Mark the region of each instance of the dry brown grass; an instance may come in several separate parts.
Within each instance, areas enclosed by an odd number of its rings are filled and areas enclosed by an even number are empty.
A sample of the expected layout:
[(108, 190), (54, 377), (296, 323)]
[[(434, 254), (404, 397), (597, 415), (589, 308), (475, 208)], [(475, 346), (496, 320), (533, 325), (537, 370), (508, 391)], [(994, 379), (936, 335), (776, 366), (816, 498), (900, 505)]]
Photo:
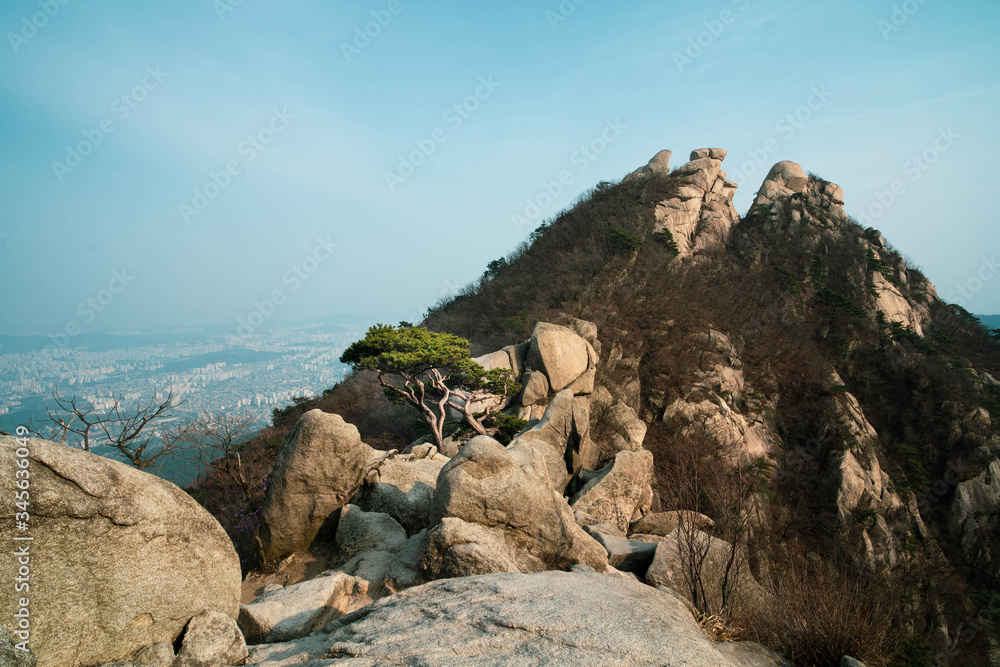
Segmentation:
[(745, 629), (739, 626), (735, 620), (725, 616), (715, 615), (704, 615), (696, 621), (704, 632), (715, 642), (728, 642), (741, 641), (746, 638), (747, 634)]

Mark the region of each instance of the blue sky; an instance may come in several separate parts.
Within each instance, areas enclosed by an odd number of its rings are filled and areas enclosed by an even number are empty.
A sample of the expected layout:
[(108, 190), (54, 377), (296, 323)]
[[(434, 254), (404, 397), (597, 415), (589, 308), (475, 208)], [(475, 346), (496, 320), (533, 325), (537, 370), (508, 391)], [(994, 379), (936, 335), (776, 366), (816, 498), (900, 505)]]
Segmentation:
[[(432, 302), (472, 280), (532, 231), (511, 221), (533, 201), (544, 204), (530, 227), (559, 211), (599, 180), (617, 180), (665, 147), (673, 150), (675, 166), (694, 148), (717, 146), (731, 151), (724, 167), (741, 182), (736, 205), (744, 212), (771, 163), (788, 158), (844, 187), (848, 213), (869, 219), (949, 297), (977, 313), (1000, 313), (1000, 278), (992, 280), (1000, 242), (992, 161), (1000, 151), (1000, 3), (967, 0), (841, 1), (720, 0), (702, 3), (529, 0), (504, 2), (385, 0), (346, 3), (213, 0), (132, 3), (95, 0), (8, 0), (0, 9), (0, 260), (0, 334), (48, 334), (74, 324), (85, 332), (212, 323), (236, 325), (256, 310), (277, 322), (344, 313), (421, 312)], [(545, 187), (567, 169), (573, 182), (548, 202)], [(424, 146), (411, 175), (399, 162)]]

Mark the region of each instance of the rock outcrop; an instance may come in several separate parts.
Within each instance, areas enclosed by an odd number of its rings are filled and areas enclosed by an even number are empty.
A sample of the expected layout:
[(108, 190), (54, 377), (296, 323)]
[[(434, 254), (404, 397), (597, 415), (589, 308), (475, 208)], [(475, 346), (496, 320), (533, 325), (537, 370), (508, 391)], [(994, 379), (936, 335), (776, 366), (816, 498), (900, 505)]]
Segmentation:
[(969, 480), (960, 482), (957, 487), (951, 509), (952, 519), (952, 535), (958, 542), (969, 561), (993, 573), (993, 576), (1000, 576), (1000, 549), (997, 545), (996, 536), (1000, 530), (1000, 460), (994, 460), (983, 473)]
[(734, 460), (751, 460), (774, 453), (778, 439), (771, 433), (767, 419), (762, 415), (758, 418), (750, 418), (741, 410), (743, 397), (747, 389), (739, 356), (742, 345), (720, 331), (710, 329), (706, 332), (691, 333), (685, 340), (684, 355), (696, 361), (692, 375), (673, 379), (679, 386), (682, 397), (666, 405), (665, 393), (660, 390), (649, 391), (647, 406), (654, 413), (662, 410), (662, 421), (670, 426), (680, 437), (699, 442), (711, 442), (721, 451), (730, 453)]
[(293, 552), (307, 550), (323, 529), (331, 538), (335, 529), (336, 513), (360, 488), (377, 457), (374, 451), (362, 442), (356, 427), (347, 423), (338, 415), (313, 410), (303, 415), (286, 437), (278, 453), (269, 481), (269, 487), (261, 511), (260, 537), (263, 561), (268, 562)]
[(702, 514), (688, 510), (676, 510), (672, 511), (651, 513), (636, 521), (632, 522), (629, 527), (629, 534), (637, 533), (651, 535), (666, 536), (670, 534), (682, 523), (689, 524), (697, 530), (706, 531), (714, 527), (715, 523), (712, 519)]
[(590, 366), (591, 355), (588, 351), (589, 344), (581, 337), (569, 329), (558, 325), (543, 322), (536, 325), (532, 333), (526, 364), (531, 368), (545, 373), (552, 391), (559, 392), (567, 387), (587, 371)]
[[(504, 279), (517, 271), (517, 256), (483, 290), (436, 310), (481, 336), (492, 315), (527, 303), (530, 318), (559, 306), (602, 323), (603, 346), (596, 323), (561, 313), (534, 326), (529, 340), (475, 358), (485, 369), (508, 369), (523, 387), (517, 397), (485, 397), (472, 411), (496, 404), (505, 414), (493, 436), (472, 437), (454, 408), (440, 450), (422, 438), (400, 454), (373, 451), (342, 418), (315, 410), (300, 418), (280, 449), (264, 504), (259, 538), (263, 558), (287, 572), (248, 583), (236, 626), (230, 589), (233, 554), (217, 544), (220, 530), (169, 484), (138, 488), (145, 477), (35, 441), (32, 501), (39, 528), (53, 539), (37, 542), (45, 585), (59, 577), (60, 598), (42, 601), (70, 620), (67, 633), (38, 630), (39, 663), (207, 667), (242, 662), (251, 643), (250, 664), (588, 664), (785, 665), (781, 657), (756, 644), (715, 645), (691, 617), (731, 612), (734, 602), (778, 617), (774, 596), (788, 592), (787, 572), (831, 572), (831, 591), (852, 565), (903, 590), (907, 628), (943, 651), (965, 641), (975, 608), (967, 590), (1000, 581), (1000, 426), (992, 413), (1000, 396), (992, 338), (963, 309), (938, 302), (935, 289), (872, 229), (862, 229), (845, 213), (842, 189), (787, 161), (773, 165), (742, 221), (732, 203), (736, 188), (722, 168), (726, 150), (703, 147), (672, 172), (664, 150), (618, 185), (599, 186), (584, 215), (591, 244), (570, 244), (574, 211), (539, 230), (540, 249), (521, 254), (535, 269), (504, 293)], [(574, 295), (554, 297), (537, 270), (584, 264), (547, 260), (565, 249), (591, 262)], [(1000, 664), (997, 633), (984, 623), (973, 642), (986, 648), (960, 664)], [(31, 661), (11, 652), (13, 638), (0, 625), (0, 660)], [(621, 237), (600, 234), (615, 222), (636, 238), (602, 257)], [(496, 301), (479, 310), (462, 311), (492, 289)], [(919, 587), (891, 577), (903, 571), (927, 579)], [(668, 487), (687, 467), (694, 469), (689, 486)], [(121, 564), (123, 553), (149, 570), (138, 575)], [(0, 494), (12, 491), (13, 474), (0, 470)], [(900, 401), (883, 377), (911, 389)], [(689, 501), (721, 521), (684, 508)], [(164, 562), (185, 580), (156, 570)]]
[(670, 172), (670, 160), (673, 153), (669, 150), (661, 150), (645, 165), (637, 169), (626, 177), (627, 180), (652, 176), (667, 176)]
[(387, 514), (374, 512), (365, 512), (352, 504), (342, 508), (336, 538), (340, 558), (351, 558), (338, 569), (368, 582), (368, 595), (375, 598), (394, 593), (417, 583), (420, 577), (421, 563), (426, 546), (426, 529), (408, 538), (404, 528), (392, 517)]
[(596, 458), (592, 465), (584, 465), (583, 467), (592, 469), (609, 464), (619, 451), (640, 451), (647, 431), (647, 425), (625, 401), (614, 399), (605, 387), (597, 385), (591, 398), (591, 407), (590, 411), (592, 426), (595, 433), (591, 439), (595, 442)]
[[(745, 559), (733, 554), (733, 545), (692, 528), (682, 528), (677, 529), (656, 546), (655, 555), (645, 574), (646, 582), (653, 586), (667, 586), (701, 608), (715, 614), (738, 598), (742, 604), (755, 605), (764, 597), (763, 590), (750, 574)], [(699, 585), (693, 587), (693, 581), (697, 581)]]
[(481, 365), (487, 371), (499, 368), (511, 370), (515, 378), (520, 376), (524, 373), (525, 365), (525, 359), (528, 353), (529, 344), (527, 342), (516, 345), (508, 346), (498, 351), (472, 359)]
[(622, 451), (617, 454), (613, 462), (592, 476), (572, 499), (573, 510), (587, 513), (601, 521), (609, 523), (626, 532), (630, 523), (637, 520), (649, 511), (652, 503), (652, 488), (653, 454), (646, 450), (634, 451)]
[(589, 412), (586, 403), (574, 397), (570, 388), (557, 393), (546, 408), (541, 420), (518, 435), (515, 442), (521, 442), (536, 449), (545, 460), (550, 482), (555, 489), (562, 493), (573, 474), (580, 470), (594, 467), (598, 460), (597, 453), (589, 434), (590, 426)]
[[(125, 659), (147, 644), (175, 641), (192, 618), (210, 609), (235, 619), (239, 608), (241, 573), (237, 553), (217, 521), (186, 493), (169, 482), (108, 459), (43, 440), (29, 439), (26, 447), (13, 437), (0, 436), (0, 456), (6, 463), (0, 467), (0, 492), (6, 499), (15, 497), (15, 452), (26, 450), (30, 476), (30, 519), (28, 531), (15, 531), (13, 504), (8, 503), (0, 522), (3, 535), (29, 535), (33, 541), (10, 544), (27, 549), (22, 561), (12, 556), (0, 560), (0, 579), (13, 583), (22, 564), (30, 575), (31, 646), (41, 665), (91, 665)], [(0, 614), (5, 624), (15, 616), (15, 594), (0, 596)]]
[[(898, 287), (888, 280), (882, 272), (876, 270), (872, 275), (873, 288), (878, 294), (876, 307), (889, 322), (895, 322), (911, 329), (920, 336), (924, 335), (922, 322), (926, 317), (926, 313), (914, 308), (904, 296)], [(881, 257), (873, 250), (875, 260), (881, 261)]]
[(354, 577), (338, 572), (264, 593), (249, 604), (240, 606), (239, 626), (248, 643), (255, 644), (282, 642), (303, 637), (323, 627), (326, 623), (347, 613), (356, 596), (366, 596), (368, 586)]
[(352, 502), (367, 511), (388, 514), (401, 524), (408, 534), (414, 534), (426, 528), (435, 495), (436, 481), (445, 461), (429, 457), (417, 458), (410, 456), (392, 456), (379, 463), (378, 467), (368, 473), (366, 482), (357, 493)]
[(470, 441), (443, 469), (439, 478), (432, 524), (437, 524), (428, 533), (428, 548), (424, 564), (431, 576), (463, 576), (502, 570), (526, 572), (566, 568), (582, 562), (602, 572), (607, 563), (604, 550), (578, 526), (564, 497), (552, 487), (545, 460), (536, 449), (518, 441), (508, 449), (488, 436), (479, 436)]
[[(755, 204), (770, 204), (783, 197), (789, 197), (796, 193), (802, 193), (806, 191), (808, 183), (808, 177), (800, 165), (790, 161), (784, 161), (776, 164), (771, 168), (760, 189)], [(840, 199), (842, 203), (842, 193)]]
[[(726, 179), (726, 173), (720, 168), (727, 153), (721, 149), (699, 149), (691, 153), (691, 161), (670, 172), (668, 182), (670, 186), (667, 198), (656, 202), (655, 214), (656, 218), (654, 233), (668, 232), (680, 255), (689, 257), (700, 251), (725, 243), (732, 225), (738, 222), (740, 217), (732, 203), (737, 188), (736, 184)], [(664, 171), (650, 168), (640, 172), (645, 176), (664, 175)]]
[(236, 623), (231, 617), (218, 611), (211, 610), (202, 613), (192, 618), (185, 629), (181, 647), (171, 667), (205, 667), (219, 665), (241, 665), (249, 655), (244, 637)]
[[(553, 396), (567, 390), (574, 396), (584, 399), (593, 392), (599, 355), (593, 343), (600, 344), (596, 337), (596, 327), (594, 323), (567, 317), (567, 326), (541, 322), (534, 327), (531, 340), (515, 348), (523, 351), (523, 374), (519, 375), (523, 388), (521, 394), (511, 408), (521, 418), (527, 420), (542, 418)], [(586, 400), (581, 404), (586, 407)]]
[(621, 577), (575, 572), (549, 572), (534, 574), (494, 574), (433, 582), (385, 599), (331, 624), (330, 634), (318, 634), (293, 642), (254, 649), (248, 664), (273, 667), (330, 660), (345, 665), (419, 664), (424, 665), (494, 665), (531, 664), (591, 665), (637, 665), (682, 664), (691, 667), (736, 667), (696, 625), (688, 608), (673, 595)]

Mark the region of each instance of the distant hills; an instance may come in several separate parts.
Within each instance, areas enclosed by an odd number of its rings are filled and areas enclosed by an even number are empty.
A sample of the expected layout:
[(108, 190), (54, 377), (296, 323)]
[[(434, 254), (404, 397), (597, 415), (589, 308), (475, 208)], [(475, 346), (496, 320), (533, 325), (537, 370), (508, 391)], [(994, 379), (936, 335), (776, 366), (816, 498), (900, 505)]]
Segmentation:
[[(224, 336), (235, 333), (236, 323), (162, 329), (149, 329), (124, 332), (98, 333), (81, 333), (71, 340), (70, 348), (84, 348), (94, 351), (105, 351), (113, 349), (201, 342), (208, 338)], [(292, 322), (273, 322), (262, 325), (257, 333), (261, 333), (288, 328), (304, 329), (314, 327), (319, 332), (331, 332), (338, 329), (379, 321), (394, 323), (408, 316), (403, 313), (379, 313), (375, 314), (345, 314)], [(27, 353), (57, 346), (48, 336), (34, 335), (0, 335), (0, 355)]]
[(991, 329), (1000, 328), (1000, 314), (996, 314), (992, 315), (975, 315), (981, 321), (983, 325)]

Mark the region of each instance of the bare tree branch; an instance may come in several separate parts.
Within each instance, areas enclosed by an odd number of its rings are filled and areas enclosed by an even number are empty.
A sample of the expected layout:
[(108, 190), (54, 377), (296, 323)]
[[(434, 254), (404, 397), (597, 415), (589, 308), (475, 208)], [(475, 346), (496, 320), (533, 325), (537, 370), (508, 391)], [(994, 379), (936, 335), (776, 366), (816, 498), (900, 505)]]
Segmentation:
[(214, 470), (228, 477), (241, 491), (248, 503), (252, 500), (262, 481), (249, 473), (249, 462), (243, 460), (243, 444), (253, 432), (254, 418), (249, 412), (230, 414), (215, 414), (206, 411), (194, 419), (189, 420), (167, 434), (164, 438), (173, 448), (183, 452), (182, 456), (200, 465), (203, 469)]
[(79, 397), (65, 398), (59, 395), (58, 390), (52, 391), (56, 409), (47, 407), (47, 418), (41, 422), (49, 426), (49, 438), (65, 444), (72, 433), (78, 439), (74, 444), (89, 452), (96, 445), (107, 445), (114, 449), (139, 470), (146, 470), (162, 457), (172, 454), (176, 448), (174, 443), (158, 437), (150, 431), (156, 423), (170, 417), (183, 402), (174, 403), (175, 396), (171, 387), (164, 396), (155, 391), (148, 399), (137, 398), (134, 409), (126, 408), (124, 392), (112, 396), (112, 405), (106, 414), (98, 414), (93, 404), (85, 404)]

